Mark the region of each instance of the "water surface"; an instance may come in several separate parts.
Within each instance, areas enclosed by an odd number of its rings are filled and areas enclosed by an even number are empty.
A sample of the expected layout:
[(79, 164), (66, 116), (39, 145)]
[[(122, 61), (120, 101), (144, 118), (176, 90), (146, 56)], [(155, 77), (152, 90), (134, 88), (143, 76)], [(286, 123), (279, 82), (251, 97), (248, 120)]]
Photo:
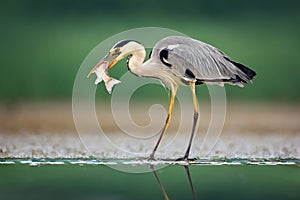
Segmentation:
[[(69, 159), (2, 159), (0, 169), (0, 189), (1, 199), (6, 199), (10, 200), (19, 199), (64, 199), (68, 198), (77, 199), (163, 199), (163, 195), (154, 177), (152, 172), (144, 173), (129, 173), (118, 171), (109, 166), (125, 165), (129, 168), (134, 168), (138, 165), (143, 165), (146, 169), (148, 166), (147, 161), (127, 160), (106, 160), (84, 159), (79, 160)], [(215, 161), (195, 161), (189, 168), (194, 186), (197, 199), (299, 199), (300, 177), (299, 160), (249, 161), (249, 163), (245, 160), (217, 160)], [(174, 163), (158, 170), (157, 174), (165, 189), (170, 199), (192, 199), (192, 195), (187, 176), (185, 172), (183, 163)], [(157, 161), (154, 166), (158, 167), (165, 163), (171, 161)]]

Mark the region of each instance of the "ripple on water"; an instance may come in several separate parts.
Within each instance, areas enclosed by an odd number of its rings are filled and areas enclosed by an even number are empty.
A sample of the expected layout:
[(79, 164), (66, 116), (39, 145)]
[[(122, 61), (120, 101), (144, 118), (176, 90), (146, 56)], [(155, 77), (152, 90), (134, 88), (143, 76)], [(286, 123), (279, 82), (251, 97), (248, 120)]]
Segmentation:
[(160, 160), (151, 161), (146, 159), (134, 160), (122, 160), (112, 159), (108, 160), (108, 159), (104, 160), (92, 159), (78, 159), (80, 160), (72, 159), (20, 159), (8, 158), (4, 159), (0, 159), (0, 164), (4, 165), (21, 164), (33, 166), (48, 165), (129, 165), (133, 166), (142, 165), (153, 165), (157, 166), (162, 165), (191, 165), (196, 166), (209, 165), (213, 166), (230, 165), (228, 166), (237, 165), (265, 165), (269, 166), (280, 165), (291, 165), (300, 166), (300, 159), (272, 159), (268, 160), (256, 159), (249, 160), (245, 159), (226, 159), (202, 160), (196, 160), (187, 162), (185, 161)]

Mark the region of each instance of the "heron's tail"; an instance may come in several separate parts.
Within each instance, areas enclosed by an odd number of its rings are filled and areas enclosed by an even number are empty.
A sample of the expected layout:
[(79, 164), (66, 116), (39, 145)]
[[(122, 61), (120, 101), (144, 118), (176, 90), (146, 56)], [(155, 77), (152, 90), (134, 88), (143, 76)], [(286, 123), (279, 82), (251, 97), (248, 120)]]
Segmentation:
[(230, 61), (243, 72), (248, 76), (250, 80), (252, 80), (256, 74), (257, 73), (253, 70), (239, 63), (237, 63), (233, 61)]
[(242, 64), (235, 62), (226, 57), (224, 57), (226, 60), (230, 62), (242, 71), (249, 79), (250, 82), (254, 77), (256, 74), (257, 73), (253, 70), (247, 67)]

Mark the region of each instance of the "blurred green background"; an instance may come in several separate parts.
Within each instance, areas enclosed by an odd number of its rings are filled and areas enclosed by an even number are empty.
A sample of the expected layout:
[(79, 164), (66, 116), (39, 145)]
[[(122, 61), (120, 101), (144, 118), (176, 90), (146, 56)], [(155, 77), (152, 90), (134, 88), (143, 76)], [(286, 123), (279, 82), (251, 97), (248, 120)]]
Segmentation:
[[(99, 43), (112, 35), (129, 29), (148, 26), (163, 27), (173, 29), (213, 45), (227, 53), (231, 58), (256, 70), (258, 74), (253, 84), (242, 90), (231, 86), (227, 86), (227, 96), (232, 99), (243, 100), (290, 102), (297, 102), (300, 98), (300, 83), (299, 79), (300, 69), (299, 49), (300, 41), (300, 1), (289, 0), (285, 1), (266, 1), (256, 0), (248, 1), (238, 0), (222, 1), (217, 0), (205, 1), (201, 0), (185, 1), (176, 0), (166, 1), (153, 0), (144, 2), (136, 0), (128, 1), (112, 1), (46, 0), (42, 1), (32, 0), (5, 0), (0, 2), (0, 21), (1, 25), (0, 34), (1, 45), (0, 50), (1, 65), (0, 90), (0, 102), (11, 102), (51, 100), (71, 100), (72, 88), (76, 73), (81, 63), (89, 52)], [(126, 72), (125, 61), (122, 61), (112, 72), (112, 76), (119, 77)], [(99, 90), (107, 97), (104, 87), (100, 85)], [(160, 95), (158, 91), (154, 94)]]

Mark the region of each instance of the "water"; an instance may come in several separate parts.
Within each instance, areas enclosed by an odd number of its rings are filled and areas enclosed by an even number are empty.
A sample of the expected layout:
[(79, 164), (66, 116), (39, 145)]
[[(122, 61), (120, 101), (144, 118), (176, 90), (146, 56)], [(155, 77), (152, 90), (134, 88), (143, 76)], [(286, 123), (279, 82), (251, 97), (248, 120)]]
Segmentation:
[(274, 166), (278, 165), (287, 166), (300, 166), (300, 159), (281, 159), (277, 158), (271, 159), (237, 159), (239, 158), (231, 159), (224, 159), (220, 158), (210, 159), (197, 159), (189, 162), (183, 161), (178, 161), (169, 159), (161, 160), (156, 160), (152, 161), (144, 158), (138, 159), (100, 159), (89, 157), (91, 158), (83, 158), (71, 159), (65, 158), (57, 159), (48, 159), (50, 158), (42, 159), (30, 159), (22, 158), (24, 159), (10, 158), (4, 158), (0, 159), (0, 164), (4, 165), (17, 164), (23, 164), (31, 166), (54, 165), (105, 165), (109, 166), (120, 165), (126, 165), (130, 166), (143, 165), (147, 166), (150, 165), (156, 166), (173, 165), (180, 165), (184, 166), (188, 165), (197, 166), (213, 166), (228, 165), (226, 166), (235, 165), (247, 165)]
[[(151, 171), (147, 173), (128, 173), (119, 171), (112, 168), (114, 166), (120, 166), (125, 165), (129, 168), (135, 169), (140, 166), (150, 169), (149, 164), (153, 164), (156, 167), (168, 165), (158, 170), (157, 175), (171, 200), (172, 199), (192, 199), (192, 194), (185, 169), (186, 163), (182, 162), (164, 161), (159, 161), (151, 162), (144, 160), (100, 160), (89, 158), (91, 159), (1, 159), (0, 174), (0, 189), (1, 199), (6, 199), (10, 200), (19, 199), (64, 199), (68, 198), (77, 199), (164, 199), (163, 195)], [(237, 159), (235, 160), (193, 161), (188, 167), (190, 172), (197, 199), (300, 199), (300, 171), (299, 166), (300, 160), (249, 160)]]

